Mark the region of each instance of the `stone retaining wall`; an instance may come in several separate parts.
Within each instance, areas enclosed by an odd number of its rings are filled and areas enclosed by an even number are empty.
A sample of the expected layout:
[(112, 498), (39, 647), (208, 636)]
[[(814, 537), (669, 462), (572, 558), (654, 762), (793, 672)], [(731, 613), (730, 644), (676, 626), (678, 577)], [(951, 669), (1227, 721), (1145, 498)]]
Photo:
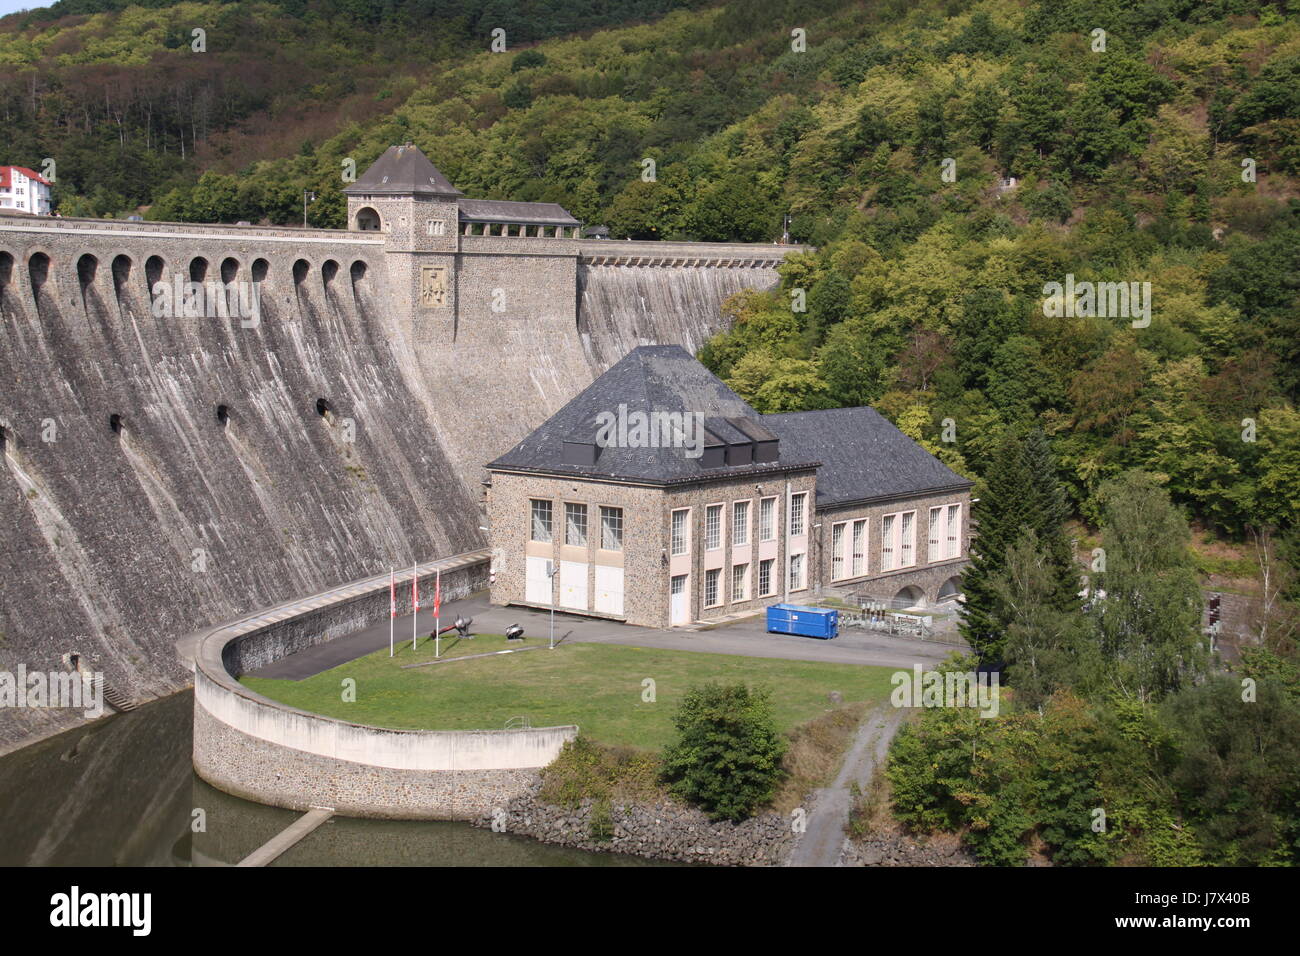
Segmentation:
[[(384, 574), (214, 629), (200, 640), (195, 653), (194, 766), (200, 776), (221, 790), (258, 802), (299, 810), (315, 805), (328, 806), (345, 815), (397, 819), (474, 819), (505, 804), (537, 781), (537, 769), (553, 761), (565, 741), (577, 736), (577, 726), (487, 731), (416, 731), (385, 729), (330, 718), (293, 708), (251, 691), (238, 681), (238, 675), (382, 619), (388, 610), (388, 579)], [(419, 567), (422, 590), (431, 595), (434, 572), (441, 569), (444, 598), (451, 601), (485, 585), (488, 565), (485, 552), (474, 552)]]

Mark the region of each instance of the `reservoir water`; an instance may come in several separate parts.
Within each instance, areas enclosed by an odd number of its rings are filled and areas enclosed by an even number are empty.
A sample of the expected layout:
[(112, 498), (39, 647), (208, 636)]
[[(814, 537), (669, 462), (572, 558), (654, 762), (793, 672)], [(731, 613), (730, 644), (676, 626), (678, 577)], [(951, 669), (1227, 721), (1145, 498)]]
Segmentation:
[[(295, 820), (298, 813), (248, 802), (216, 790), (194, 774), (191, 762), (192, 691), (187, 691), (52, 737), (0, 758), (0, 865), (87, 866), (223, 866), (237, 863)], [(274, 866), (655, 866), (637, 857), (572, 850), (454, 822), (376, 821), (334, 817), (276, 860)]]

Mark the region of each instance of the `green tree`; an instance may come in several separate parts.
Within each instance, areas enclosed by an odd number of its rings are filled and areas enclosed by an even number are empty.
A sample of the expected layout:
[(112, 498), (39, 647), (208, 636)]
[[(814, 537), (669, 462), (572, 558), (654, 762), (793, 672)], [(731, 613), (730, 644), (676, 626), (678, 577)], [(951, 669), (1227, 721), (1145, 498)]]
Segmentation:
[(971, 560), (961, 576), (965, 600), (960, 630), (969, 644), (986, 661), (1004, 660), (1008, 628), (1015, 620), (1014, 611), (1004, 601), (998, 587), (1004, 586), (1009, 553), (1027, 531), (1034, 531), (1036, 544), (1044, 552), (1047, 581), (1044, 590), (1048, 606), (1064, 613), (1076, 605), (1077, 580), (1070, 541), (1065, 532), (1066, 502), (1056, 475), (1055, 463), (1045, 436), (1037, 429), (1025, 433), (1009, 432), (1001, 442), (985, 480), (986, 490), (974, 507), (972, 517), (976, 529)]
[(1142, 702), (1158, 700), (1199, 678), (1206, 670), (1209, 655), (1200, 631), (1203, 601), (1188, 548), (1190, 533), (1185, 519), (1170, 500), (1168, 493), (1151, 474), (1133, 470), (1103, 484), (1098, 494), (1102, 506), (1104, 570), (1095, 579), (1105, 595), (1096, 598), (1088, 615), (1094, 631), (1082, 660), (1085, 686), (1094, 694), (1112, 694)]
[(741, 683), (724, 685), (712, 682), (687, 692), (673, 721), (679, 737), (664, 751), (663, 777), (675, 794), (703, 808), (713, 819), (742, 820), (771, 798), (783, 774), (782, 760), (788, 745), (775, 729), (769, 694)]

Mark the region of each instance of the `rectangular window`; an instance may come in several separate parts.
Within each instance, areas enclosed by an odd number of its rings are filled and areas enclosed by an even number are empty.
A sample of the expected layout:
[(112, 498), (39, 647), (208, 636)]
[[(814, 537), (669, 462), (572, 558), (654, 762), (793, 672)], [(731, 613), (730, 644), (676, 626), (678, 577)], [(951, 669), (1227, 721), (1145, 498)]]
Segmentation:
[(832, 554), (832, 580), (839, 580), (845, 577), (845, 558), (844, 554), (845, 532), (846, 523), (837, 523), (832, 526), (831, 550)]
[(581, 504), (565, 503), (566, 527), (565, 543), (572, 546), (587, 547), (587, 505)]
[(914, 524), (915, 512), (901, 513), (899, 551), (901, 567), (909, 567), (915, 563), (915, 529)]
[(428, 220), (428, 236), (444, 236), (446, 224), (444, 220)]
[(551, 542), (553, 529), (552, 518), (552, 501), (531, 499), (532, 527), (531, 540), (541, 542)]
[(687, 554), (689, 539), (689, 509), (674, 510), (671, 515), (671, 554), (676, 555)]
[(889, 571), (895, 569), (895, 533), (896, 515), (883, 515), (882, 520), (881, 553), (881, 571)]
[(789, 586), (791, 590), (798, 590), (803, 588), (803, 577), (804, 553), (790, 555), (789, 574)]
[(770, 541), (775, 540), (775, 523), (776, 497), (760, 499), (759, 528), (759, 541)]
[(947, 545), (946, 556), (950, 558), (959, 556), (961, 549), (960, 545), (961, 533), (961, 504), (950, 504), (947, 509)]
[(623, 509), (615, 507), (600, 506), (601, 530), (601, 549), (612, 551), (623, 551)]
[(731, 603), (740, 602), (748, 600), (748, 564), (733, 565), (732, 569), (731, 592)]
[(706, 505), (705, 536), (705, 550), (716, 550), (722, 547), (722, 521), (723, 505)]
[(733, 502), (733, 546), (748, 546), (749, 520), (749, 501)]
[(867, 573), (866, 554), (867, 519), (860, 519), (853, 522), (852, 541), (852, 576), (857, 577)]
[(944, 510), (942, 506), (929, 508), (928, 562), (935, 562), (943, 559), (946, 544), (942, 521)]
[(716, 606), (721, 603), (719, 591), (719, 586), (721, 569), (710, 569), (705, 572), (704, 606), (709, 607)]
[(790, 536), (798, 536), (804, 533), (805, 518), (804, 509), (806, 493), (799, 493), (791, 496), (790, 511)]
[(759, 561), (758, 580), (758, 592), (759, 596), (771, 596), (773, 592), (773, 584), (772, 575), (775, 559), (770, 558)]

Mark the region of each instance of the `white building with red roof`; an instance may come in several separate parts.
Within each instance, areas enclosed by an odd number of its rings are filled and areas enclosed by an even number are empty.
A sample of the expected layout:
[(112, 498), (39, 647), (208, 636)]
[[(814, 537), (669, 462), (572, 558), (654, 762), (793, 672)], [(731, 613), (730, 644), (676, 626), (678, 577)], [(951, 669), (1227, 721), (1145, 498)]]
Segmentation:
[(39, 215), (51, 215), (50, 182), (36, 171), (20, 166), (0, 166), (0, 210), (8, 210)]

